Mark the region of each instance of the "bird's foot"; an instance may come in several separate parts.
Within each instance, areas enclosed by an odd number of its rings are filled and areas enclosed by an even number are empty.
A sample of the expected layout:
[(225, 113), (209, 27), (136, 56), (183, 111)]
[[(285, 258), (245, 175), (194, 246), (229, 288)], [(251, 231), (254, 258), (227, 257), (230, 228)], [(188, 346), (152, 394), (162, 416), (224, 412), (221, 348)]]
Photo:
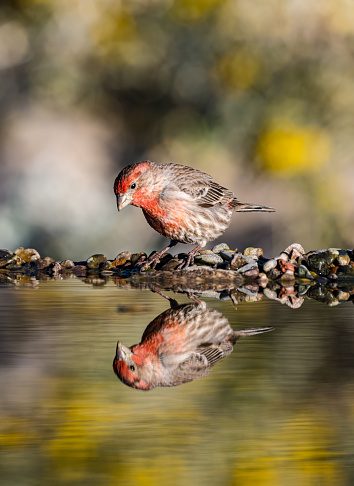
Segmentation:
[(181, 262), (176, 269), (181, 270), (181, 269), (185, 269), (189, 267), (194, 265), (194, 258), (196, 253), (192, 252), (190, 252), (187, 257), (186, 260)]
[(155, 253), (155, 254), (142, 263), (142, 264), (139, 269), (141, 271), (139, 272), (144, 272), (150, 265), (151, 269), (155, 269), (156, 265), (159, 263), (161, 255), (159, 253)]

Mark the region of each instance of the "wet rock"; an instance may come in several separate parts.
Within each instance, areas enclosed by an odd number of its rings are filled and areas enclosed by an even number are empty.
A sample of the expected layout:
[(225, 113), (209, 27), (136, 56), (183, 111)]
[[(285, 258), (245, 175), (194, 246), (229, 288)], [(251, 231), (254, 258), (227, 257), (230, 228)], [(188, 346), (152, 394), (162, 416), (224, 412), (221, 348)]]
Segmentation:
[(69, 260), (64, 260), (60, 262), (62, 269), (67, 271), (72, 269), (75, 265), (73, 261)]
[(15, 255), (14, 253), (9, 251), (9, 250), (4, 249), (0, 249), (0, 268), (2, 268), (9, 264), (14, 257)]
[(166, 263), (161, 267), (161, 270), (170, 271), (176, 270), (183, 262), (180, 261), (176, 259), (172, 259)]
[[(131, 261), (124, 258), (117, 258), (111, 262), (111, 268), (114, 268), (122, 266), (125, 264), (126, 264), (127, 260), (129, 262)], [(107, 261), (104, 265), (106, 269), (106, 267)]]
[(267, 261), (263, 264), (263, 271), (267, 273), (276, 268), (278, 264), (278, 260), (277, 260), (273, 258)]
[(199, 254), (201, 255), (206, 254), (213, 254), (213, 251), (211, 250), (199, 250)]
[(345, 277), (354, 277), (354, 268), (350, 265), (345, 265), (341, 267), (340, 268), (337, 273), (338, 278)]
[(233, 258), (235, 254), (235, 252), (231, 250), (224, 249), (219, 252), (219, 254), (223, 260), (227, 261), (231, 261)]
[(349, 300), (350, 297), (350, 293), (342, 290), (338, 290), (337, 295), (338, 300), (345, 301)]
[(226, 261), (225, 261), (221, 263), (216, 264), (218, 269), (230, 270), (231, 268), (230, 263)]
[[(259, 269), (257, 268), (252, 268), (243, 273), (243, 276), (246, 278), (257, 278), (259, 275)], [(242, 270), (241, 268), (239, 271), (239, 273), (241, 269)]]
[(269, 288), (265, 288), (263, 291), (263, 293), (268, 299), (272, 300), (276, 300), (277, 298), (277, 294), (275, 290)]
[(75, 265), (72, 270), (73, 274), (74, 274), (79, 277), (83, 277), (86, 276), (87, 271), (87, 267), (84, 265)]
[(313, 280), (314, 277), (313, 276), (307, 268), (307, 267), (303, 265), (299, 265), (297, 268), (297, 274), (299, 278), (303, 278)]
[[(258, 269), (256, 263), (256, 262), (252, 263), (248, 263), (237, 269), (237, 272), (241, 274), (245, 274), (245, 273), (254, 269)], [(257, 274), (258, 277), (259, 272), (258, 270)]]
[(138, 262), (141, 263), (141, 262), (146, 260), (147, 256), (147, 254), (143, 252), (138, 252), (140, 253), (135, 253), (131, 255), (131, 262), (134, 267)]
[(316, 272), (318, 275), (327, 276), (330, 272), (330, 266), (339, 255), (339, 250), (331, 248), (326, 250), (318, 250), (310, 252), (307, 255), (308, 260), (309, 270)]
[(294, 264), (288, 261), (282, 260), (284, 259), (279, 259), (278, 262), (280, 269), (283, 273), (290, 271), (293, 275), (296, 268)]
[(223, 258), (219, 255), (214, 253), (210, 254), (197, 255), (194, 260), (196, 264), (213, 265), (223, 262)]
[[(243, 256), (241, 253), (235, 253), (235, 254), (230, 263), (231, 269), (233, 270), (237, 270), (241, 268), (249, 263), (248, 257)], [(255, 263), (253, 260), (252, 261)]]
[(289, 254), (286, 252), (284, 251), (275, 259), (279, 260), (288, 261), (289, 259)]
[(262, 257), (263, 257), (263, 250), (264, 249), (260, 248), (249, 247), (244, 250), (243, 254), (246, 256), (254, 257), (254, 258), (258, 259)]
[(266, 287), (268, 282), (268, 278), (266, 274), (262, 272), (260, 274), (259, 272), (258, 282), (261, 287), (264, 288)]
[(125, 259), (126, 260), (131, 260), (132, 256), (132, 253), (128, 251), (122, 251), (124, 252), (120, 252), (115, 258), (115, 260)]
[(229, 246), (225, 243), (222, 243), (217, 245), (212, 248), (212, 252), (216, 254), (220, 253), (223, 250), (230, 250)]
[(95, 277), (96, 278), (90, 278), (90, 277), (82, 280), (84, 283), (93, 285), (94, 286), (103, 286), (107, 283), (107, 279), (103, 278), (99, 278)]
[(5, 267), (7, 270), (16, 271), (21, 270), (25, 264), (25, 263), (22, 259), (22, 258), (17, 255), (13, 255), (13, 257), (9, 259)]
[(32, 248), (28, 248), (26, 249), (22, 247), (20, 247), (16, 249), (14, 253), (24, 260), (27, 263), (34, 262), (40, 259), (40, 255), (37, 250), (36, 250)]
[(289, 269), (288, 269), (282, 274), (281, 279), (282, 281), (287, 280), (293, 280), (294, 278), (294, 271)]
[(289, 259), (297, 260), (299, 258), (305, 255), (305, 251), (303, 247), (298, 243), (294, 243), (290, 245), (283, 251), (289, 256)]
[(339, 266), (345, 266), (350, 264), (350, 256), (346, 253), (344, 254), (340, 254), (334, 261), (335, 264)]
[(87, 259), (87, 267), (90, 269), (94, 270), (99, 269), (100, 265), (106, 263), (107, 259), (103, 254), (94, 254)]
[(280, 270), (276, 268), (272, 268), (267, 274), (268, 278), (272, 279), (276, 279), (282, 274)]
[(35, 262), (35, 267), (36, 265), (37, 270), (41, 271), (47, 269), (52, 266), (55, 262), (55, 261), (53, 258), (49, 257), (43, 257), (45, 258), (41, 258)]
[(186, 260), (188, 257), (188, 253), (179, 253), (177, 256), (178, 260)]
[(115, 260), (108, 260), (103, 264), (101, 265), (100, 270), (101, 271), (110, 271), (115, 269), (116, 267), (115, 263), (114, 265)]

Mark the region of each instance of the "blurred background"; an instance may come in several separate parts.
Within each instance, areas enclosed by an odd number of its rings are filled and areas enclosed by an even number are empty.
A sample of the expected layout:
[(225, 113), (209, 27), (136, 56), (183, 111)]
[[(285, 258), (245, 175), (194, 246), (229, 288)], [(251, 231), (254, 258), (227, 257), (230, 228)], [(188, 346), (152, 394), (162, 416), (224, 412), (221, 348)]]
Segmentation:
[(353, 247), (354, 121), (354, 26), (353, 3), (347, 0), (297, 1), (264, 0), (255, 4), (244, 0), (40, 0), (2, 0), (0, 10), (0, 245), (12, 250), (19, 246), (36, 247), (41, 254), (58, 258), (82, 259), (97, 251), (113, 259), (120, 250), (147, 251), (162, 248), (166, 242), (146, 224), (141, 211), (131, 207), (118, 214), (112, 188), (115, 177), (124, 166), (144, 159), (185, 164), (210, 173), (220, 183), (232, 189), (241, 201), (274, 206), (277, 212), (273, 214), (236, 214), (229, 230), (221, 239), (232, 247), (262, 246), (269, 257), (296, 240), (308, 250), (325, 247)]

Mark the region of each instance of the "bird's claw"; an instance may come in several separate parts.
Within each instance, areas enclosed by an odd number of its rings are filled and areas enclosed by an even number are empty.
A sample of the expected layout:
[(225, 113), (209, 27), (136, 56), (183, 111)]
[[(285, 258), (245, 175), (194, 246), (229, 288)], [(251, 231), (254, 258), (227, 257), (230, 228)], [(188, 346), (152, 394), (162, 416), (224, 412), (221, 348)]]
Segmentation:
[(155, 269), (157, 264), (160, 260), (160, 255), (156, 254), (152, 256), (154, 257), (149, 258), (139, 267), (140, 272), (144, 272), (147, 268), (147, 267), (151, 266), (151, 269)]
[(180, 270), (184, 269), (183, 270), (189, 267), (194, 265), (194, 255), (190, 255), (189, 253), (186, 259), (186, 260), (181, 262), (176, 269)]

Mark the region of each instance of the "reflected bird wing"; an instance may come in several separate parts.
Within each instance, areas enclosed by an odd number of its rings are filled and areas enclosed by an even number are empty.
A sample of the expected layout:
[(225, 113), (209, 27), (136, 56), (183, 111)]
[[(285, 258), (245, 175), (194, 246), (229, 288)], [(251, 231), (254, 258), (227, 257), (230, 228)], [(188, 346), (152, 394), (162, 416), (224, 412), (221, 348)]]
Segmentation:
[(209, 363), (207, 359), (203, 354), (193, 353), (184, 361), (180, 363), (173, 373), (174, 377), (174, 384), (179, 384), (194, 380), (200, 378), (204, 377), (210, 374), (210, 367)]
[(198, 351), (207, 358), (210, 367), (215, 365), (219, 361), (231, 353), (233, 349), (233, 345), (229, 342), (224, 342), (217, 345), (203, 345), (198, 348)]

